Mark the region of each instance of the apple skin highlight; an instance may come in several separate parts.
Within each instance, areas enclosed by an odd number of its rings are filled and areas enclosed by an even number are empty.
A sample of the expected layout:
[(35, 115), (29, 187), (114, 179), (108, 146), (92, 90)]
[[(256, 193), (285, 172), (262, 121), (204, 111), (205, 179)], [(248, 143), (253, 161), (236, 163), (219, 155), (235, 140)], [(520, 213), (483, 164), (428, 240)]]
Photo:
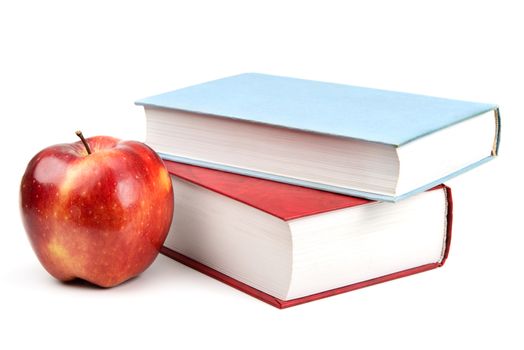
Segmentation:
[(49, 147), (36, 154), (29, 163), (22, 179), (20, 191), (20, 208), (24, 226), (34, 251), (44, 268), (58, 280), (65, 281), (80, 278), (102, 287), (112, 287), (140, 274), (154, 261), (167, 235), (173, 217), (174, 199), (170, 177), (162, 161), (154, 151), (145, 144), (134, 141), (123, 141), (107, 136), (87, 138), (92, 154), (88, 153), (81, 141), (70, 144), (60, 144)]

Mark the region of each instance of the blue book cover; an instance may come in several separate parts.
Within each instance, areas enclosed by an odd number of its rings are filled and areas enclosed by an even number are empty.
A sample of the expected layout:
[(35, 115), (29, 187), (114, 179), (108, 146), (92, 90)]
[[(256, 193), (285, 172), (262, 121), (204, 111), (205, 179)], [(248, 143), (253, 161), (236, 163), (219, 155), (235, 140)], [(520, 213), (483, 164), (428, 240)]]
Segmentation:
[[(195, 113), (241, 120), (303, 131), (384, 144), (396, 147), (402, 146), (420, 138), (490, 111), (494, 111), (497, 127), (492, 155), (496, 155), (499, 141), (500, 119), (497, 106), (493, 104), (470, 102), (391, 91), (254, 73), (246, 73), (184, 88), (139, 100), (135, 104), (147, 107), (187, 111)], [(234, 167), (209, 164), (170, 155), (170, 159), (222, 169), (317, 188), (382, 200), (397, 200), (412, 194), (407, 192), (399, 196), (392, 196), (368, 193), (353, 189), (342, 189), (327, 185), (311, 183), (297, 179), (288, 179), (262, 172), (241, 170)], [(469, 169), (491, 158), (487, 157), (445, 176), (414, 190), (414, 194), (461, 172)]]

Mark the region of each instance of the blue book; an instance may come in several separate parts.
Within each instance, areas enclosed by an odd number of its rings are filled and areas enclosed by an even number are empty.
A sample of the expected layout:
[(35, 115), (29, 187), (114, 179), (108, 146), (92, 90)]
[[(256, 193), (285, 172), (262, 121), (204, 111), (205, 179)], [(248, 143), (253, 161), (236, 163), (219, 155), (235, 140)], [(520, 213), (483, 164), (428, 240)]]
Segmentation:
[(495, 157), (499, 147), (500, 119), (498, 107), (493, 104), (469, 102), (338, 84), (253, 73), (248, 73), (212, 81), (139, 100), (136, 104), (144, 106), (147, 123), (146, 142), (165, 159), (318, 189), (377, 200), (396, 201), (430, 188)]

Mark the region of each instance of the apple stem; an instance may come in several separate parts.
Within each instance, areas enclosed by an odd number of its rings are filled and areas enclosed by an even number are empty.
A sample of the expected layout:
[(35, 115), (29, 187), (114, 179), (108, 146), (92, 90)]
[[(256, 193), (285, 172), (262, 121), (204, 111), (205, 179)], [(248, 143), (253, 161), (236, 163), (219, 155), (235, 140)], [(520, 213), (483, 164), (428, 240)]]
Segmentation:
[(83, 135), (81, 131), (79, 129), (77, 132), (76, 130), (76, 135), (80, 138), (82, 142), (85, 147), (88, 154), (91, 154), (92, 152), (89, 146), (89, 145)]

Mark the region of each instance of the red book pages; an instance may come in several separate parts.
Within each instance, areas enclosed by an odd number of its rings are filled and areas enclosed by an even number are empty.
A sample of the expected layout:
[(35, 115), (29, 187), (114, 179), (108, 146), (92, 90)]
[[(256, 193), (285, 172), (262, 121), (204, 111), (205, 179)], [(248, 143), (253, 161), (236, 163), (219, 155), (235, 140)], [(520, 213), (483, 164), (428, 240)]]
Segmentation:
[[(355, 206), (371, 202), (370, 200), (363, 199), (301, 187), (204, 168), (183, 164), (165, 161), (167, 167), (170, 173), (198, 185), (239, 201), (282, 219), (287, 220), (343, 208)], [(437, 268), (444, 264), (448, 256), (450, 247), (452, 231), (453, 207), (451, 189), (444, 185), (439, 185), (430, 190), (445, 188), (447, 198), (447, 232), (445, 252), (441, 262), (428, 264), (412, 268), (376, 278), (291, 300), (282, 300), (261, 291), (166, 247), (162, 247), (161, 253), (183, 264), (233, 287), (278, 308), (285, 308), (358, 289)]]

